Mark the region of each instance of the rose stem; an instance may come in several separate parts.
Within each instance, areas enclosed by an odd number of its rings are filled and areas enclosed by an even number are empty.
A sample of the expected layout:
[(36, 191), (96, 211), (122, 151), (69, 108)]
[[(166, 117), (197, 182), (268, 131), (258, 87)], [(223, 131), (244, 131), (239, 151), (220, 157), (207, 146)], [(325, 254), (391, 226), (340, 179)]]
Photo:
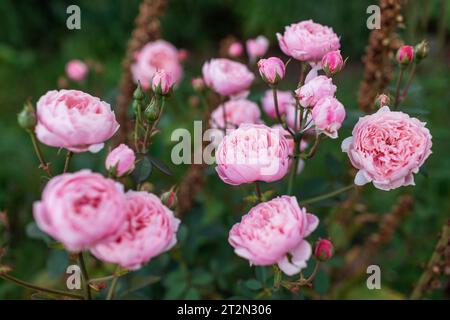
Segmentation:
[(82, 273), (83, 285), (85, 292), (85, 299), (87, 300), (91, 300), (92, 298), (89, 283), (89, 278), (85, 263), (82, 251), (81, 250), (78, 254), (78, 258), (80, 266)]
[(403, 77), (404, 69), (405, 68), (401, 67), (398, 79), (397, 78), (396, 91), (394, 107), (394, 110), (396, 110), (400, 101), (399, 102), (400, 96), (400, 87)]
[(351, 189), (356, 186), (353, 184), (350, 185), (346, 186), (331, 192), (302, 201), (299, 203), (302, 205), (310, 204), (323, 200), (333, 197)]
[(65, 162), (64, 166), (63, 173), (65, 173), (69, 170), (70, 162), (73, 156), (73, 152), (72, 151), (68, 151), (66, 155)]
[(49, 177), (52, 177), (52, 174), (50, 169), (45, 159), (41, 150), (35, 134), (33, 130), (32, 132), (31, 129), (29, 132), (35, 152), (38, 158), (40, 163), (40, 167), (46, 172)]

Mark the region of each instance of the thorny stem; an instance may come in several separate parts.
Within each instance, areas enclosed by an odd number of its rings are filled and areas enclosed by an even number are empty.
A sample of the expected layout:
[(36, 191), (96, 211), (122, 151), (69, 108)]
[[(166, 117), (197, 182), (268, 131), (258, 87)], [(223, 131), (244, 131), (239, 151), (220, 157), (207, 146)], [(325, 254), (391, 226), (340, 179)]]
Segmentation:
[(63, 173), (66, 173), (68, 171), (70, 164), (70, 162), (73, 156), (73, 152), (71, 151), (67, 151), (66, 158), (65, 157), (65, 162), (64, 166)]
[(52, 177), (52, 174), (48, 164), (45, 160), (45, 159), (41, 150), (34, 131), (30, 130), (29, 132), (32, 142), (34, 150), (38, 158), (40, 163), (40, 167), (46, 172), (49, 177)]
[(312, 158), (315, 154), (319, 145), (321, 140), (322, 140), (322, 137), (319, 133), (316, 137), (314, 144), (307, 155), (306, 154), (305, 158), (308, 159)]
[(108, 292), (106, 300), (112, 300), (114, 296), (114, 294), (118, 281), (119, 278), (118, 273), (120, 267), (118, 265), (114, 274), (112, 281), (111, 286)]
[(297, 87), (298, 88), (300, 88), (304, 83), (306, 75), (306, 72), (307, 64), (302, 61), (300, 63), (300, 74), (299, 81)]
[(349, 190), (355, 187), (354, 183), (350, 185), (346, 186), (331, 192), (305, 200), (300, 202), (301, 205), (311, 204), (317, 202), (333, 197)]
[(293, 138), (295, 135), (293, 131), (292, 133), (292, 131), (287, 125), (285, 126), (281, 117), (281, 115), (279, 111), (279, 106), (278, 101), (277, 90), (276, 86), (273, 86), (272, 88), (274, 103), (276, 115), (278, 121), (280, 125), (288, 131), (291, 135)]
[(157, 119), (154, 121), (150, 129), (148, 131), (148, 127), (145, 133), (142, 152), (143, 153), (145, 154), (147, 151), (147, 144), (151, 141), (148, 141), (148, 138), (152, 136), (153, 132), (156, 130), (160, 120), (161, 119), (165, 104), (165, 96), (161, 97), (161, 105)]
[(399, 99), (399, 102), (401, 102), (405, 99), (407, 94), (412, 80), (415, 74), (416, 69), (417, 67), (417, 63), (414, 63), (410, 72), (408, 78), (401, 95)]
[(2, 278), (8, 281), (10, 281), (18, 285), (23, 287), (41, 292), (44, 292), (52, 294), (64, 296), (76, 299), (83, 299), (83, 296), (76, 294), (69, 293), (69, 292), (52, 289), (46, 288), (41, 287), (24, 281), (4, 273), (0, 273), (0, 278)]
[(291, 195), (296, 174), (300, 156), (300, 147), (301, 135), (299, 139), (296, 135), (294, 138), (294, 152), (293, 156), (294, 158), (288, 183), (288, 187), (287, 192), (288, 195)]
[(82, 273), (82, 277), (83, 285), (85, 292), (85, 299), (87, 300), (91, 300), (92, 298), (89, 283), (89, 278), (83, 255), (84, 254), (80, 251), (78, 254), (78, 258), (80, 266)]
[(397, 80), (396, 88), (395, 101), (394, 106), (394, 110), (396, 110), (399, 104), (400, 100), (400, 88), (403, 77), (404, 72), (404, 68), (402, 67), (401, 67), (398, 79)]

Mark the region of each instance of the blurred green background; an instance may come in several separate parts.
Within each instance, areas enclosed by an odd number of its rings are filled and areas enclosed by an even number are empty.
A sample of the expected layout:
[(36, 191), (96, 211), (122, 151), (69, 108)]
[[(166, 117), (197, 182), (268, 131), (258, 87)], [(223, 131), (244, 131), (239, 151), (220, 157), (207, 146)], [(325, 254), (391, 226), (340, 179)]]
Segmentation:
[[(120, 66), (138, 9), (139, 0), (27, 1), (1, 0), (0, 5), (0, 101), (0, 210), (7, 213), (9, 223), (7, 228), (0, 225), (0, 245), (9, 248), (0, 263), (12, 266), (12, 275), (38, 284), (64, 288), (66, 267), (70, 263), (65, 251), (47, 248), (47, 239), (32, 223), (32, 203), (39, 198), (43, 183), (28, 135), (16, 125), (16, 116), (27, 98), (34, 102), (48, 90), (57, 88), (58, 78), (64, 75), (64, 64), (72, 58), (93, 60), (103, 65), (102, 72), (91, 74), (86, 84), (80, 86), (69, 82), (69, 87), (78, 88), (98, 96), (114, 105), (121, 72)], [(201, 63), (217, 54), (220, 40), (230, 35), (242, 40), (264, 33), (271, 41), (271, 53), (284, 57), (277, 47), (275, 33), (282, 31), (285, 25), (307, 19), (331, 26), (341, 38), (341, 49), (350, 62), (335, 81), (338, 87), (337, 95), (346, 107), (348, 116), (337, 140), (324, 142), (313, 161), (308, 163), (296, 182), (296, 194), (299, 199), (305, 199), (337, 188), (350, 182), (348, 161), (340, 149), (340, 141), (349, 135), (354, 124), (361, 113), (357, 106), (357, 93), (363, 70), (361, 60), (369, 32), (366, 27), (366, 8), (375, 1), (226, 0), (171, 0), (162, 18), (162, 36), (179, 48), (186, 48), (189, 52), (183, 82), (176, 92), (160, 125), (162, 130), (151, 150), (154, 155), (169, 161), (171, 145), (170, 134), (174, 128), (185, 127), (192, 130), (192, 120), (201, 118), (200, 107), (188, 102), (194, 93), (190, 87), (190, 78), (200, 75)], [(404, 298), (409, 295), (435, 245), (438, 233), (445, 219), (449, 217), (450, 201), (449, 105), (450, 97), (449, 49), (446, 36), (450, 28), (450, 7), (439, 0), (425, 1), (409, 1), (404, 10), (405, 26), (399, 30), (401, 37), (408, 43), (414, 44), (426, 37), (430, 43), (430, 57), (420, 65), (403, 110), (428, 123), (433, 136), (433, 153), (420, 173), (416, 175), (416, 186), (385, 192), (366, 185), (362, 200), (367, 212), (378, 215), (389, 212), (399, 195), (407, 193), (414, 196), (414, 209), (397, 229), (391, 241), (379, 249), (371, 261), (382, 269), (382, 291), (366, 290), (364, 278), (350, 285), (338, 298)], [(227, 241), (228, 230), (250, 206), (241, 200), (252, 191), (251, 187), (230, 187), (219, 181), (212, 167), (206, 170), (207, 187), (197, 195), (195, 207), (184, 215), (179, 235), (179, 245), (173, 250), (153, 260), (138, 272), (123, 277), (119, 284), (119, 295), (128, 298), (255, 298), (270, 282), (271, 268), (250, 268), (247, 262), (235, 256)], [(360, 244), (378, 227), (376, 223), (369, 223), (348, 243), (344, 243), (325, 271), (321, 271), (314, 284), (318, 297), (307, 291), (294, 295), (286, 291), (277, 292), (272, 298), (328, 297), (331, 284), (330, 274), (344, 265), (344, 255), (352, 246)], [(168, 178), (155, 171), (149, 179), (158, 194), (179, 181), (188, 166), (171, 166), (176, 175)], [(102, 172), (106, 149), (98, 155), (82, 154), (74, 158), (72, 170), (89, 167)], [(0, 279), (0, 299), (29, 298), (30, 292)], [(82, 30), (67, 30), (66, 25), (66, 7), (75, 3), (81, 7)], [(325, 222), (339, 198), (307, 207)], [(331, 236), (337, 242), (341, 236), (337, 227), (324, 222), (311, 238)], [(47, 157), (55, 168), (62, 168), (64, 154), (44, 147)], [(111, 271), (112, 266), (101, 266), (91, 257), (88, 261), (92, 275), (102, 276)], [(449, 298), (448, 277), (427, 297), (434, 298)], [(264, 86), (253, 88), (250, 98), (259, 101)], [(263, 185), (264, 191), (277, 186)], [(428, 10), (422, 10), (426, 2)]]

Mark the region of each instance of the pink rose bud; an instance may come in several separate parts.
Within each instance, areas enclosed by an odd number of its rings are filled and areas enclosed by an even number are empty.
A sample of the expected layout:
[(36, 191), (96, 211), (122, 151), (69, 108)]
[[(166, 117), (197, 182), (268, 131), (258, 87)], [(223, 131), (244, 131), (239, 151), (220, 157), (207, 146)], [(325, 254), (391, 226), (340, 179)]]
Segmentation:
[(403, 45), (405, 46), (400, 47), (397, 52), (396, 57), (398, 63), (404, 66), (406, 66), (412, 63), (414, 59), (414, 49), (413, 47), (408, 45)]
[(329, 76), (333, 75), (339, 72), (343, 69), (344, 65), (344, 61), (340, 53), (340, 50), (335, 50), (337, 51), (332, 51), (325, 54), (322, 59), (322, 67), (326, 74)]
[(375, 106), (378, 108), (380, 108), (384, 106), (389, 106), (391, 100), (389, 95), (384, 94), (380, 94), (376, 97), (375, 102)]
[(258, 61), (258, 66), (260, 74), (264, 81), (272, 85), (277, 83), (284, 78), (285, 74), (285, 66), (282, 60), (276, 57), (271, 57), (267, 59), (262, 59)]
[(180, 62), (183, 62), (188, 58), (189, 54), (188, 50), (184, 49), (180, 49), (177, 54), (178, 56), (178, 58)]
[(314, 254), (317, 259), (321, 261), (326, 261), (330, 259), (332, 257), (333, 253), (333, 245), (331, 241), (326, 239), (321, 239), (316, 242), (314, 253)]
[(229, 46), (228, 51), (229, 56), (234, 57), (238, 57), (242, 55), (243, 51), (243, 45), (239, 42), (234, 42)]
[(166, 192), (161, 195), (161, 199), (162, 203), (168, 207), (169, 209), (173, 209), (176, 205), (178, 200), (177, 201), (177, 197), (176, 192), (175, 193), (172, 189), (167, 192)]
[(156, 72), (152, 80), (152, 90), (153, 90), (155, 94), (164, 96), (170, 94), (173, 84), (173, 80), (171, 74), (163, 70)]
[(78, 172), (62, 174), (51, 179), (44, 188), (40, 201), (35, 202), (33, 206), (33, 214), (37, 224), (40, 229), (62, 243), (69, 251), (77, 251), (90, 248), (101, 242), (106, 242), (115, 238), (122, 230), (126, 221), (126, 201), (122, 185), (97, 173), (93, 173), (88, 170), (82, 170)]
[(86, 77), (88, 73), (88, 68), (86, 64), (80, 60), (72, 60), (67, 63), (65, 68), (68, 78), (76, 82), (79, 82), (83, 81)]
[(249, 58), (254, 61), (256, 58), (264, 56), (267, 51), (269, 47), (269, 40), (264, 36), (261, 35), (254, 39), (250, 39), (246, 41), (246, 47)]
[(375, 113), (360, 118), (352, 131), (352, 136), (345, 139), (342, 143), (342, 151), (347, 153), (351, 163), (358, 171), (354, 180), (356, 185), (363, 185), (372, 181), (376, 188), (383, 190), (391, 190), (402, 186), (415, 185), (413, 174), (417, 173), (431, 153), (432, 137), (429, 130), (425, 127), (425, 123), (402, 112), (390, 111), (389, 107), (384, 106)]
[(105, 162), (105, 166), (108, 171), (113, 171), (114, 176), (120, 177), (133, 171), (135, 166), (135, 154), (133, 150), (124, 144), (120, 144), (120, 145), (111, 151), (108, 155)]
[(199, 92), (203, 90), (204, 90), (205, 86), (204, 80), (200, 77), (197, 77), (192, 79), (191, 83), (194, 90)]
[(305, 240), (318, 226), (319, 220), (315, 215), (308, 213), (304, 207), (300, 207), (295, 197), (287, 196), (281, 196), (266, 202), (261, 203), (252, 208), (247, 214), (243, 216), (240, 222), (235, 224), (230, 231), (228, 240), (237, 255), (249, 261), (251, 265), (266, 266), (277, 264), (284, 273), (290, 276), (298, 273), (307, 266), (307, 262), (312, 254), (312, 250), (310, 244)]
[(318, 101), (312, 111), (312, 118), (317, 129), (321, 132), (334, 139), (338, 137), (337, 131), (339, 130), (345, 118), (346, 114), (344, 107), (336, 98), (332, 97), (325, 97)]

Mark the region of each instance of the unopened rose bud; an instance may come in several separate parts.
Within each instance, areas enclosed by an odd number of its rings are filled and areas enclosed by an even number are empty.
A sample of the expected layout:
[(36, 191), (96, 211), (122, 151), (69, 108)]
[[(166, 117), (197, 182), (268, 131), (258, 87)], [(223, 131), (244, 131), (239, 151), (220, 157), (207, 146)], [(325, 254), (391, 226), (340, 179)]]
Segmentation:
[(133, 94), (133, 99), (138, 100), (143, 100), (145, 96), (144, 92), (141, 87), (140, 82), (139, 82)]
[(184, 49), (180, 49), (179, 51), (178, 49), (177, 56), (179, 61), (182, 62), (183, 62), (188, 58), (189, 54), (188, 50)]
[(389, 106), (391, 101), (391, 99), (389, 95), (384, 94), (380, 94), (376, 97), (375, 101), (375, 105), (378, 109), (384, 106)]
[(403, 66), (407, 66), (413, 62), (414, 58), (414, 49), (413, 47), (408, 45), (403, 45), (405, 46), (400, 47), (397, 52), (396, 57), (398, 63)]
[(161, 195), (161, 200), (165, 206), (166, 205), (169, 209), (173, 209), (176, 206), (177, 202), (177, 198), (176, 194), (173, 190), (169, 190), (171, 191), (166, 192)]
[(332, 257), (333, 253), (333, 245), (331, 241), (326, 239), (319, 239), (316, 243), (315, 247), (314, 254), (317, 259), (321, 261), (326, 261), (330, 259)]
[(333, 75), (339, 72), (343, 69), (344, 65), (344, 61), (341, 55), (339, 50), (335, 50), (337, 51), (332, 51), (325, 54), (322, 59), (322, 67), (326, 74), (329, 76)]
[(195, 77), (197, 78), (193, 78), (191, 83), (194, 90), (198, 92), (200, 92), (204, 90), (205, 86), (204, 80), (200, 77)]
[(258, 61), (258, 66), (260, 74), (264, 81), (272, 85), (276, 84), (285, 77), (285, 66), (282, 60), (276, 57), (271, 57), (267, 59), (262, 59)]
[(35, 111), (33, 107), (30, 102), (27, 102), (24, 106), (21, 112), (19, 113), (17, 117), (18, 123), (23, 129), (28, 130), (33, 130), (37, 124), (37, 120)]
[(420, 61), (428, 56), (429, 50), (428, 44), (426, 40), (423, 40), (423, 41), (416, 45), (414, 49), (417, 62), (421, 62)]
[(152, 99), (152, 100), (146, 108), (144, 112), (145, 117), (150, 121), (156, 121), (159, 115), (160, 109), (158, 101), (156, 99)]
[(234, 57), (238, 57), (242, 55), (243, 51), (243, 45), (239, 42), (234, 42), (229, 46), (228, 51), (229, 56)]
[(105, 162), (105, 166), (108, 171), (113, 171), (114, 176), (120, 177), (129, 173), (133, 171), (135, 167), (135, 154), (133, 150), (124, 144), (120, 144), (120, 145), (111, 151), (108, 155)]
[(173, 83), (174, 85), (173, 80), (171, 74), (162, 70), (161, 71), (157, 71), (152, 80), (152, 88), (155, 94), (163, 96), (171, 94)]

